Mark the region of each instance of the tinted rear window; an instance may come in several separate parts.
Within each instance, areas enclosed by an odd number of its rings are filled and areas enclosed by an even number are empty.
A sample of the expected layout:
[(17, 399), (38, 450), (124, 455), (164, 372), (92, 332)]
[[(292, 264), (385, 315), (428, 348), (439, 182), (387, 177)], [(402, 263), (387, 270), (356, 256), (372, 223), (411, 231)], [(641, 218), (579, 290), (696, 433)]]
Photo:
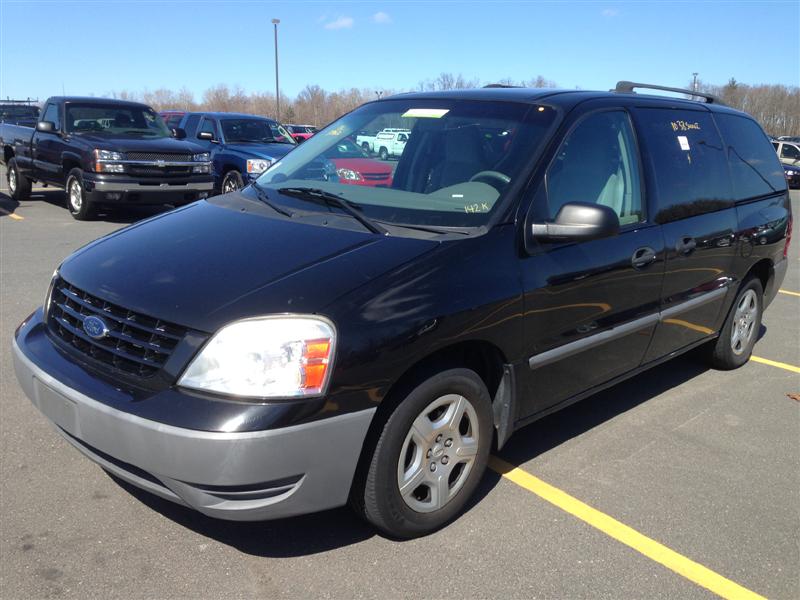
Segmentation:
[(725, 142), (733, 180), (735, 200), (742, 200), (784, 190), (786, 186), (784, 174), (776, 153), (763, 131), (756, 122), (745, 117), (726, 114), (716, 114), (715, 118)]
[(657, 206), (655, 220), (662, 223), (718, 210), (731, 206), (733, 197), (729, 171), (722, 142), (710, 113), (697, 111), (648, 108), (641, 108), (636, 111), (640, 132), (655, 175)]

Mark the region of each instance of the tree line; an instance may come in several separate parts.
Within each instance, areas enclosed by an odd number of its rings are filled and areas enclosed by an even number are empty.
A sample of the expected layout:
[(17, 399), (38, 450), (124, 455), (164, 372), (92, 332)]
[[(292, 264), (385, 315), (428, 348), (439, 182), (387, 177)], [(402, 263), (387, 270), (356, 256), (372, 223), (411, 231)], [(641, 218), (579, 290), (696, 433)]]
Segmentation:
[[(402, 92), (447, 90), (479, 87), (486, 84), (477, 79), (465, 78), (462, 74), (442, 73), (434, 78), (421, 81), (412, 89), (395, 90), (391, 89), (353, 88), (328, 91), (317, 85), (308, 85), (293, 99), (281, 92), (279, 113), (275, 94), (271, 92), (246, 92), (239, 86), (220, 84), (210, 87), (197, 100), (192, 92), (185, 88), (176, 91), (163, 88), (139, 93), (128, 91), (110, 92), (111, 97), (142, 101), (158, 110), (175, 109), (191, 111), (213, 111), (236, 112), (276, 117), (284, 123), (310, 124), (321, 127), (368, 101)], [(719, 96), (726, 104), (753, 115), (770, 135), (800, 135), (800, 87), (771, 84), (748, 85), (731, 78), (724, 86), (698, 82), (698, 90)], [(539, 75), (527, 80), (499, 79), (491, 83), (538, 88), (557, 88), (556, 82)]]
[(713, 94), (721, 99), (727, 105), (750, 114), (759, 122), (769, 135), (776, 136), (785, 135), (800, 136), (800, 87), (771, 84), (748, 85), (739, 82), (732, 78), (724, 85), (713, 85), (700, 82), (697, 88), (704, 92)]

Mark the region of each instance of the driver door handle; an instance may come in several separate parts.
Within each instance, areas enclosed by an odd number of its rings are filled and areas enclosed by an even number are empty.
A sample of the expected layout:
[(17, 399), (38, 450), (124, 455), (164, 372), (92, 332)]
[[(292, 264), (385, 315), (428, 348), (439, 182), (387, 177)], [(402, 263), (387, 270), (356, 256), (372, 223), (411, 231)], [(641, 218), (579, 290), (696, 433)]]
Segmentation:
[(641, 247), (634, 252), (630, 262), (634, 268), (641, 269), (646, 267), (655, 261), (657, 257), (655, 251), (649, 247)]

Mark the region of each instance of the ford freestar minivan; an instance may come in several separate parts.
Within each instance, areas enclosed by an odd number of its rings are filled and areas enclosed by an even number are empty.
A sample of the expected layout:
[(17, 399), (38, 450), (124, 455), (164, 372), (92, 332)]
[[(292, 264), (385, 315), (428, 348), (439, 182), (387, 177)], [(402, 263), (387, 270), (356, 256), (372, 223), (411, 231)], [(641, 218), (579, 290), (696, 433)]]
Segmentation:
[[(633, 87), (656, 87), (623, 82), (611, 93), (498, 88), (400, 95), (367, 104), (336, 121), (285, 156), (244, 190), (189, 205), (113, 233), (79, 250), (58, 266), (43, 305), (19, 326), (14, 341), (15, 369), (26, 394), (72, 445), (120, 479), (214, 517), (236, 520), (272, 519), (350, 504), (379, 529), (396, 537), (422, 536), (458, 515), (483, 474), (491, 446), (501, 447), (513, 432), (536, 419), (697, 346), (717, 368), (730, 369), (745, 364), (757, 339), (763, 310), (774, 297), (786, 271), (792, 219), (784, 172), (769, 141), (753, 118), (726, 107), (709, 95), (704, 102), (633, 93)], [(328, 149), (364, 130), (411, 130), (388, 187), (353, 186), (339, 180)]]

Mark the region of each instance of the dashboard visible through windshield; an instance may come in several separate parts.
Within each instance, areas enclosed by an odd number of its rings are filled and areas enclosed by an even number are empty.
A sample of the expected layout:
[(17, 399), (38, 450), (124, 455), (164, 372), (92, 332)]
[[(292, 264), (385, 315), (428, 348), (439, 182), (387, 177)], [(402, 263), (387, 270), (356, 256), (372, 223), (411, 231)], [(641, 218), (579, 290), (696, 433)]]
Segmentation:
[[(316, 193), (333, 194), (345, 200), (368, 218), (389, 224), (463, 228), (484, 226), (501, 205), (505, 193), (528, 166), (554, 124), (557, 112), (551, 107), (526, 103), (445, 99), (390, 99), (367, 104), (329, 125), (271, 167), (257, 181), (266, 190), (292, 189), (295, 194), (302, 188), (313, 188)], [(368, 177), (378, 161), (392, 170), (390, 184), (386, 186), (352, 185), (340, 179), (341, 169), (333, 162), (345, 158), (367, 158), (372, 159), (348, 165), (347, 171), (363, 169)]]

